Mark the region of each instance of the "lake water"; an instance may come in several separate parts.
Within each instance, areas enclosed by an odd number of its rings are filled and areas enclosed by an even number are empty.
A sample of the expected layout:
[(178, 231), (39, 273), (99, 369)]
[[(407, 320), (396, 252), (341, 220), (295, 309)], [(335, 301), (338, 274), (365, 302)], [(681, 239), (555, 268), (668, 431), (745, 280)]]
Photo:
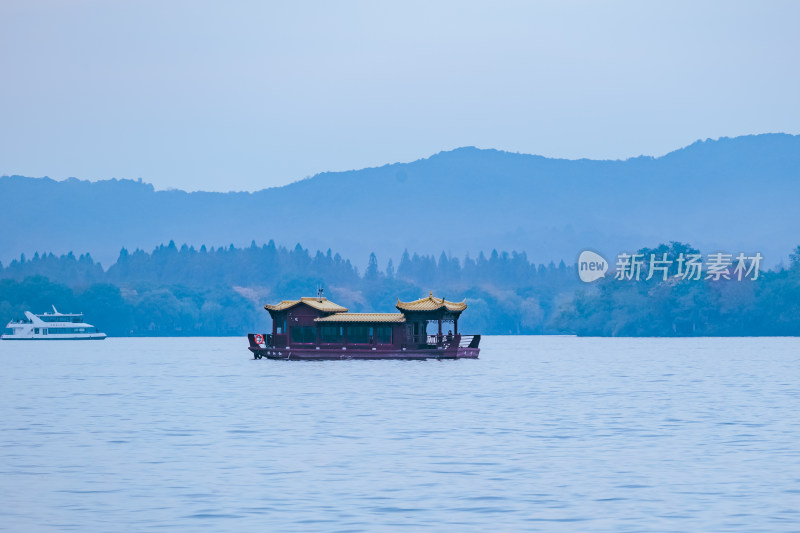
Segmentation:
[(16, 531), (226, 530), (231, 531), (366, 531), (434, 529), (444, 531), (800, 531), (800, 339), (603, 339), (556, 337), (484, 337), (480, 360), (408, 362), (392, 361), (287, 362), (251, 359), (245, 338), (111, 339), (101, 342), (0, 342), (0, 530)]

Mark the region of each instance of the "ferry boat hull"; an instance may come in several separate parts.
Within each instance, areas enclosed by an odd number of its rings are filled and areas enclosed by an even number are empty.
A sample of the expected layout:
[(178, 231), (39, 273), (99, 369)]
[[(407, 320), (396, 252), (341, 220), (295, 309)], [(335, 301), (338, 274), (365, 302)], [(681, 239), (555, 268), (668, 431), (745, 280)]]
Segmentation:
[(35, 341), (46, 340), (52, 341), (63, 340), (105, 340), (108, 336), (92, 325), (85, 322), (81, 313), (59, 313), (53, 306), (53, 313), (45, 313), (37, 316), (26, 310), (24, 320), (13, 320), (6, 325), (6, 333), (0, 336), (0, 340), (6, 341), (11, 340)]
[(45, 337), (23, 337), (12, 335), (7, 335), (3, 334), (0, 339), (4, 340), (27, 341), (38, 341), (43, 340), (47, 341), (70, 340), (104, 340), (108, 337), (104, 334), (100, 336), (83, 336), (79, 337), (71, 336), (62, 336), (52, 335)]

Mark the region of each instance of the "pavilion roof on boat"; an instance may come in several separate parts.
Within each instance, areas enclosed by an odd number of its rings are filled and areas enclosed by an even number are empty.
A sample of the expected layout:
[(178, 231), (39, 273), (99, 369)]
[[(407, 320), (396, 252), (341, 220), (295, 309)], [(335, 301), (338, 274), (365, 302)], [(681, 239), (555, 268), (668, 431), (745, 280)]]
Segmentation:
[[(422, 335), (425, 330), (424, 322), (437, 322), (440, 331), (443, 322), (452, 322), (456, 330), (459, 316), (467, 307), (466, 301), (454, 302), (433, 296), (432, 291), (428, 296), (414, 301), (404, 302), (397, 299), (397, 313), (350, 313), (346, 307), (337, 304), (320, 295), (316, 297), (303, 297), (297, 300), (284, 300), (277, 304), (264, 306), (273, 318), (282, 320), (291, 317), (297, 327), (298, 320), (307, 320), (309, 325), (316, 323), (330, 324), (353, 323), (375, 323), (392, 324), (412, 323), (418, 334)], [(299, 309), (300, 304), (305, 304), (310, 314)], [(303, 315), (307, 319), (300, 319)]]
[(397, 300), (396, 308), (402, 312), (446, 312), (459, 314), (467, 308), (466, 301), (458, 302), (454, 302), (448, 301), (443, 298), (435, 298), (431, 292), (428, 297), (408, 302), (404, 302)]
[(284, 300), (279, 303), (274, 305), (267, 304), (263, 307), (271, 313), (287, 310), (302, 303), (320, 311), (328, 313), (346, 313), (348, 309), (331, 301), (324, 297), (303, 297), (298, 300)]
[(431, 291), (427, 297), (409, 302), (401, 302), (398, 297), (396, 307), (404, 316), (407, 322), (412, 324), (413, 334), (417, 338), (425, 335), (427, 322), (436, 322), (438, 326), (438, 335), (442, 335), (442, 322), (453, 322), (453, 331), (458, 332), (458, 320), (461, 314), (467, 307), (466, 301), (454, 302), (441, 298), (435, 297)]

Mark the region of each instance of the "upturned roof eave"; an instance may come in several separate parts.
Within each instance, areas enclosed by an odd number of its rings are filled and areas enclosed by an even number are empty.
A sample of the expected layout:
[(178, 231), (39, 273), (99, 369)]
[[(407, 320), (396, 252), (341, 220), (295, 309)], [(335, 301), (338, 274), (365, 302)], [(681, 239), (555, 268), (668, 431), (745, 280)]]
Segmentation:
[(452, 302), (448, 301), (443, 298), (437, 298), (433, 296), (431, 292), (428, 297), (409, 302), (403, 302), (398, 299), (395, 307), (402, 312), (432, 312), (444, 309), (449, 312), (458, 313), (463, 312), (467, 307), (466, 300), (459, 302)]

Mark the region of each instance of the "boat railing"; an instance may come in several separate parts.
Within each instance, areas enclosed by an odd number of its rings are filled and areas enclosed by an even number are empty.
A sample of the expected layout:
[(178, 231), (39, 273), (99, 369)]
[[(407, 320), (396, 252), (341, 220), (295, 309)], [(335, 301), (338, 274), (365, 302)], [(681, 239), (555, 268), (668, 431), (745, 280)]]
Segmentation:
[(430, 346), (440, 346), (446, 343), (452, 342), (453, 338), (453, 335), (448, 335), (443, 334), (441, 335), (435, 334), (431, 335), (427, 335), (426, 344)]
[(480, 341), (480, 335), (443, 334), (441, 335), (436, 334), (432, 335), (427, 335), (425, 343), (426, 345), (431, 346), (442, 347), (446, 349), (454, 345), (464, 348), (477, 348)]

